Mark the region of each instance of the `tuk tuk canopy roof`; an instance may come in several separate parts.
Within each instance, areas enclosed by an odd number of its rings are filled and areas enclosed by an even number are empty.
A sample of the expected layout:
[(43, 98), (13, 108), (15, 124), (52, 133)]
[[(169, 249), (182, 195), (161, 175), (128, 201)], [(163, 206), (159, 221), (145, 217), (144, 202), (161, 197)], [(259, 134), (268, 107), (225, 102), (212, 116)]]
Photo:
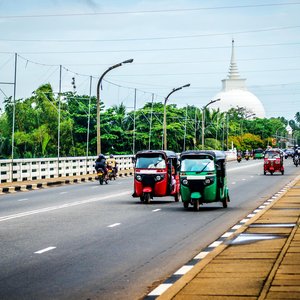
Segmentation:
[(226, 159), (226, 155), (224, 151), (216, 150), (188, 150), (190, 151), (185, 151), (181, 153), (180, 158), (187, 157), (185, 156), (202, 155), (210, 155), (216, 159), (217, 161), (220, 160), (224, 160)]
[(142, 150), (144, 151), (139, 151), (136, 153), (136, 157), (139, 156), (147, 155), (152, 154), (161, 154), (167, 157), (168, 158), (174, 158), (178, 159), (178, 155), (175, 152), (167, 150)]

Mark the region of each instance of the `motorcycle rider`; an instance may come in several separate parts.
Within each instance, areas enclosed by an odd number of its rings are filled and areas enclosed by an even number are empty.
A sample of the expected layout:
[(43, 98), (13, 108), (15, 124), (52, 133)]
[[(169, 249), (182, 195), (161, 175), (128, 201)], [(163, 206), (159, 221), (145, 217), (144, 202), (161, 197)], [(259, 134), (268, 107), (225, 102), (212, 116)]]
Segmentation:
[(105, 156), (103, 154), (99, 154), (99, 155), (95, 162), (95, 169), (97, 173), (100, 168), (103, 169), (105, 176), (107, 175), (106, 160)]
[(118, 164), (116, 160), (113, 155), (114, 154), (110, 154), (110, 158), (108, 159), (107, 160), (107, 165), (110, 165), (112, 168), (115, 174), (116, 175), (117, 175), (118, 169), (117, 164)]

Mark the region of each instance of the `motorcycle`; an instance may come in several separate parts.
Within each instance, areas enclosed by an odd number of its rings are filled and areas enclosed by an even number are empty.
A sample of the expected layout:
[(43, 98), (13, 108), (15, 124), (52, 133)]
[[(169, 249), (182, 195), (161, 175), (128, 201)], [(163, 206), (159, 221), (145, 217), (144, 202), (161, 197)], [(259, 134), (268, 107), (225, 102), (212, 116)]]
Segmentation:
[(242, 156), (241, 155), (237, 155), (237, 162), (239, 162), (240, 163), (242, 159)]
[(295, 155), (294, 159), (294, 163), (297, 168), (299, 164), (299, 156), (297, 155)]
[(106, 175), (104, 170), (101, 168), (100, 167), (97, 171), (97, 175), (100, 185), (103, 185), (104, 181), (107, 185), (108, 183), (108, 179), (109, 181), (108, 175)]
[(245, 160), (248, 161), (249, 159), (249, 155), (247, 154), (245, 154)]
[(107, 167), (108, 175), (109, 180), (116, 180), (116, 172), (115, 168), (111, 167), (113, 166), (108, 165)]

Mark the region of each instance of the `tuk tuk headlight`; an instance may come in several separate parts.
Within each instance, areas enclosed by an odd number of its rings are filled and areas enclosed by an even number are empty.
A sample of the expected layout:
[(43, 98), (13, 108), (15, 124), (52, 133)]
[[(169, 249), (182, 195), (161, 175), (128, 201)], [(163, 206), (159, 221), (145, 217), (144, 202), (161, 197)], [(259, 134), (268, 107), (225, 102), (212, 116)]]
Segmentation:
[(205, 184), (208, 185), (212, 182), (211, 181), (208, 177), (206, 180), (205, 178)]
[(156, 182), (158, 182), (164, 179), (164, 175), (156, 175), (154, 178)]
[(137, 181), (142, 181), (142, 176), (140, 175), (136, 175), (135, 177)]
[(183, 185), (187, 186), (188, 184), (188, 180), (187, 179), (183, 179), (182, 182)]

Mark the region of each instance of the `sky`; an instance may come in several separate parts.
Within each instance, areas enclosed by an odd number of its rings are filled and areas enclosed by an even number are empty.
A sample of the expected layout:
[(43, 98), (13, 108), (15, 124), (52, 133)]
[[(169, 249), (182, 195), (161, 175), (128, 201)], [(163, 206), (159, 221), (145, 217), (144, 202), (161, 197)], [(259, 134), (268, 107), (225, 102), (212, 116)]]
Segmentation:
[(172, 89), (190, 83), (190, 87), (182, 89), (171, 96), (168, 101), (182, 107), (189, 105), (194, 105), (200, 108), (209, 102), (221, 89), (221, 80), (227, 78), (231, 54), (231, 40), (235, 39), (235, 52), (236, 60), (241, 77), (246, 79), (247, 88), (258, 97), (264, 106), (267, 118), (282, 116), (288, 119), (293, 119), (296, 112), (300, 110), (300, 0), (294, 0), (142, 0), (76, 0), (0, 0), (0, 109), (5, 98), (13, 95), (13, 87), (15, 64), (15, 53), (17, 53), (16, 99), (26, 98), (42, 84), (51, 83), (55, 92), (59, 92), (60, 64), (62, 68), (62, 92), (73, 91), (72, 77), (75, 78), (76, 92), (80, 95), (90, 93), (90, 78), (92, 78), (91, 94), (95, 96), (97, 81), (106, 69), (113, 65), (133, 57), (134, 62), (113, 70), (105, 76), (100, 93), (106, 108), (124, 103), (128, 110), (133, 110), (135, 89), (137, 97), (137, 109), (153, 99), (162, 102)]

